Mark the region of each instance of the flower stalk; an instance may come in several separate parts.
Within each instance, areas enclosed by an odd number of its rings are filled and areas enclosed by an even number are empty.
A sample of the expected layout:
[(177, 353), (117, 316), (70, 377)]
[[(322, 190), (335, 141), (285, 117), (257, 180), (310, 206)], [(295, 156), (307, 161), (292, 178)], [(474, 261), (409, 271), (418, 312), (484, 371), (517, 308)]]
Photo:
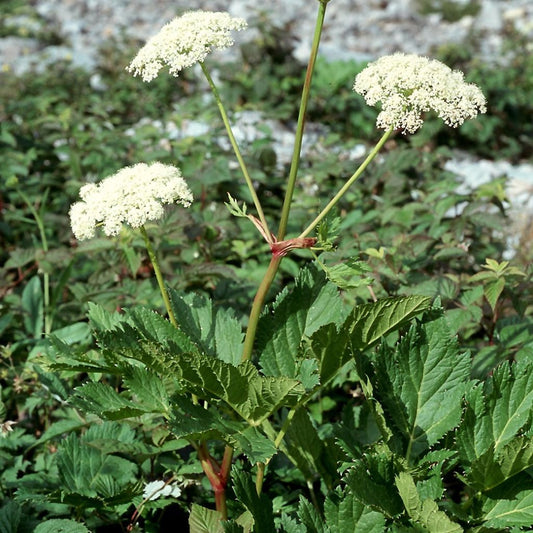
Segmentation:
[(157, 257), (148, 235), (144, 226), (139, 228), (144, 240), (146, 249), (153, 268), (164, 303), (170, 321), (175, 327), (179, 327), (172, 309), (167, 289), (166, 289)]
[(238, 145), (234, 136), (228, 116), (217, 88), (203, 61), (200, 65), (213, 94), (222, 119), (230, 142), (235, 154), (256, 209), (265, 235), (270, 235), (270, 231), (260, 202)]
[(338, 202), (351, 186), (361, 175), (370, 163), (375, 157), (393, 132), (392, 127), (383, 134), (381, 138), (356, 171), (347, 181), (319, 214), (299, 236), (298, 238), (305, 238), (317, 226), (319, 222), (323, 220), (331, 210)]

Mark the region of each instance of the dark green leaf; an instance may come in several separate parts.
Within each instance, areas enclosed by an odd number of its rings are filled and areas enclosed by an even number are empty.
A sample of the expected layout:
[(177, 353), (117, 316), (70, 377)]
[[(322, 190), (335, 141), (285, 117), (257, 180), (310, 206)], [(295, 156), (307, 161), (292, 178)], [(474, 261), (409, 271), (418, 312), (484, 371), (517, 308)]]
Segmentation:
[(254, 533), (275, 533), (274, 520), (272, 510), (272, 500), (265, 494), (258, 495), (255, 485), (252, 480), (250, 475), (242, 471), (233, 473), (234, 489), (235, 493), (238, 499), (248, 510), (253, 515), (254, 521)]
[(39, 338), (42, 334), (44, 321), (44, 304), (43, 295), (40, 277), (36, 275), (29, 280), (24, 289), (22, 295), (22, 307), (25, 314), (24, 319), (24, 325), (27, 333), (28, 333), (35, 338)]
[(354, 533), (358, 532), (373, 533), (381, 533), (385, 531), (385, 517), (382, 513), (375, 511), (364, 505), (354, 497), (352, 493), (347, 491), (343, 493), (334, 493), (329, 495), (325, 502), (324, 513), (327, 526), (331, 532), (339, 532)]
[(82, 524), (73, 520), (63, 519), (54, 519), (43, 522), (36, 527), (34, 533), (90, 533), (90, 530)]

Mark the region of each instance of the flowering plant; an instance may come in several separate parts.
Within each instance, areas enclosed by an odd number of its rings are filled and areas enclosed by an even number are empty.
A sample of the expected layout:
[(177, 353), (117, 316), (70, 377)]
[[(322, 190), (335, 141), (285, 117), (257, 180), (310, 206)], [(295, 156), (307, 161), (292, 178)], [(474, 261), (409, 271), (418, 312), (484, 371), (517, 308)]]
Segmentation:
[[(204, 61), (211, 50), (231, 45), (230, 31), (244, 29), (245, 22), (223, 13), (188, 13), (170, 23), (144, 46), (127, 69), (149, 82), (166, 66), (174, 77), (184, 68), (198, 62), (213, 94), (253, 204), (254, 212), (230, 195), (227, 206), (232, 214), (252, 224), (270, 252), (270, 261), (251, 305), (245, 329), (230, 308), (216, 308), (208, 297), (180, 292), (165, 284), (145, 223), (160, 221), (166, 204), (191, 205), (192, 195), (179, 169), (157, 163), (126, 168), (97, 184), (85, 184), (70, 212), (73, 232), (78, 239), (92, 238), (100, 225), (108, 236), (118, 235), (125, 223), (142, 234), (169, 319), (144, 306), (112, 313), (98, 305), (90, 305), (89, 320), (97, 348), (85, 353), (73, 352), (70, 344), (55, 338), (54, 369), (85, 372), (90, 378), (76, 390), (69, 403), (110, 423), (133, 418), (153, 427), (160, 448), (173, 453), (183, 441), (196, 458), (214, 494), (214, 509), (196, 502), (190, 506), (189, 526), (192, 532), (355, 531), (398, 531), (406, 529), (455, 532), (471, 526), (477, 529), (527, 525), (521, 512), (531, 495), (510, 490), (502, 501), (493, 493), (531, 466), (531, 395), (511, 413), (509, 424), (502, 422), (501, 412), (509, 413), (514, 391), (532, 388), (526, 365), (502, 366), (483, 387), (470, 378), (470, 359), (464, 356), (438, 304), (427, 297), (413, 295), (377, 300), (369, 287), (370, 301), (350, 306), (342, 300), (340, 289), (347, 288), (339, 269), (327, 268), (319, 255), (332, 249), (336, 234), (330, 213), (397, 130), (410, 134), (421, 126), (423, 113), (433, 110), (452, 127), (486, 110), (481, 90), (464, 82), (462, 75), (426, 58), (396, 54), (377, 61), (357, 76), (354, 87), (372, 105), (382, 103), (377, 126), (387, 130), (357, 169), (299, 233), (287, 236), (298, 174), (307, 105), (328, 0), (319, 0), (316, 28), (303, 89), (292, 157), (279, 220), (269, 220), (236, 140), (219, 91)], [(159, 494), (171, 498), (185, 494), (187, 486), (172, 461), (163, 462), (165, 479), (154, 479), (144, 487), (133, 484), (123, 493), (116, 492), (111, 478), (100, 479), (106, 498), (136, 504), (126, 529), (131, 531)], [(359, 384), (353, 395), (364, 399), (334, 424), (318, 424), (309, 405), (336, 383), (349, 389), (351, 380)], [(275, 510), (269, 494), (269, 477), (289, 463), (295, 465), (307, 491), (297, 502)], [(284, 258), (295, 250), (302, 250), (317, 261), (297, 274), (292, 290), (283, 290), (267, 309), (264, 304)], [(81, 463), (84, 476), (109, 466), (91, 444), (76, 448), (71, 434), (61, 458), (66, 484), (78, 453), (88, 460)], [(472, 491), (473, 510), (444, 498), (446, 475), (459, 464), (465, 491)], [(357, 261), (341, 266), (352, 275), (365, 273)], [(101, 440), (112, 425), (89, 429)], [(449, 450), (444, 444), (452, 439), (455, 447)], [(133, 443), (123, 454), (136, 452)], [(97, 500), (89, 486), (86, 496)]]

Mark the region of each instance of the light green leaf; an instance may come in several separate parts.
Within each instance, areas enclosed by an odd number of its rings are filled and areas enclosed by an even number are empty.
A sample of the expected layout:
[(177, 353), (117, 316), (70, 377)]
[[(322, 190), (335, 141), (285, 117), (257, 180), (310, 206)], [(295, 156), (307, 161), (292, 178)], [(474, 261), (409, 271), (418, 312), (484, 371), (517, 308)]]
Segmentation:
[(302, 522), (306, 527), (306, 533), (329, 533), (329, 527), (328, 529), (317, 510), (309, 501), (302, 497), (300, 497), (298, 508), (298, 515)]
[(217, 511), (209, 509), (193, 503), (189, 517), (189, 523), (190, 533), (225, 533), (220, 520), (220, 515)]
[(533, 490), (529, 489), (518, 493), (514, 499), (510, 500), (505, 499), (495, 500), (489, 500), (484, 504), (483, 509), (485, 512), (485, 520), (484, 525), (488, 527), (501, 528), (516, 526), (530, 527), (533, 523)]
[(533, 405), (533, 365), (526, 363), (510, 363), (506, 362), (499, 365), (483, 384), (479, 384), (467, 394), (464, 420), (457, 433), (457, 445), (462, 459), (468, 464), (480, 457), (492, 447), (496, 455), (508, 443), (527, 425), (529, 427)]
[(384, 344), (373, 358), (374, 375), (369, 368), (369, 378), (373, 385), (374, 395), (383, 407), (389, 426), (397, 429), (394, 435), (400, 435), (404, 443), (403, 452), (409, 462), (434, 444), (447, 432), (457, 426), (460, 420), (462, 411), (461, 402), (469, 381), (470, 365), (470, 356), (459, 352), (456, 338), (451, 335), (444, 317), (424, 325), (414, 324), (394, 350)]
[(310, 336), (324, 324), (340, 322), (344, 315), (342, 301), (335, 286), (327, 282), (323, 274), (314, 269), (303, 269), (297, 279), (293, 291), (285, 290), (277, 299), (271, 312), (262, 316), (258, 327), (257, 344), (257, 349), (260, 354), (260, 365), (266, 375), (277, 376), (297, 377), (297, 359), (298, 349), (304, 336)]
[(90, 533), (90, 530), (88, 529), (82, 524), (73, 520), (63, 519), (52, 519), (41, 523), (35, 528), (34, 533)]
[(71, 401), (75, 406), (84, 411), (96, 414), (101, 418), (112, 420), (116, 420), (138, 416), (150, 411), (138, 403), (129, 400), (115, 391), (113, 388), (106, 384), (98, 382), (89, 382), (82, 386), (75, 389), (75, 394)]
[(236, 365), (241, 361), (242, 352), (243, 334), (241, 324), (235, 317), (232, 310), (222, 308), (214, 309), (211, 300), (206, 297), (196, 294), (182, 295), (170, 288), (171, 304), (180, 328), (202, 351), (226, 362)]
[(221, 415), (220, 411), (214, 408), (208, 409), (193, 403), (186, 397), (179, 397), (174, 399), (171, 419), (169, 425), (172, 432), (179, 438), (185, 438), (195, 440), (218, 439), (225, 441), (235, 448), (237, 453), (242, 452), (247, 456), (251, 463), (265, 462), (278, 452), (273, 443), (255, 427), (249, 426), (246, 422), (226, 419)]
[(409, 296), (385, 299), (375, 302), (356, 306), (348, 317), (342, 329), (348, 333), (351, 342), (351, 346), (354, 351), (363, 351), (378, 341), (384, 336), (407, 322), (420, 313), (429, 309), (431, 305), (431, 299), (423, 296)]
[(405, 472), (402, 472), (396, 477), (395, 482), (407, 512), (410, 517), (415, 523), (419, 523), (430, 533), (459, 533), (464, 530), (450, 519), (443, 511), (439, 510), (437, 503), (433, 500), (427, 499), (421, 502), (414, 480), (411, 475)]
[(484, 293), (491, 307), (493, 312), (494, 312), (496, 305), (501, 294), (505, 287), (505, 277), (501, 277), (496, 279), (492, 280), (484, 285)]
[(346, 475), (346, 482), (353, 496), (365, 506), (381, 513), (390, 518), (399, 515), (403, 510), (404, 506), (395, 485), (394, 473), (395, 469), (393, 458), (382, 452), (375, 452), (371, 455), (365, 455), (359, 460), (354, 461), (352, 467)]

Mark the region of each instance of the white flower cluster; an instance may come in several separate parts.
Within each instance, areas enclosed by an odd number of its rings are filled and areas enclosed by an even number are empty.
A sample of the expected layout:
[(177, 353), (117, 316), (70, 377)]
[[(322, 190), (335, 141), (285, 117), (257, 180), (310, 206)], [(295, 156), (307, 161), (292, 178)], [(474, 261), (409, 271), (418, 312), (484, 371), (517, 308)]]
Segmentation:
[(111, 236), (119, 233), (124, 222), (135, 228), (142, 226), (146, 221), (160, 219), (164, 213), (163, 205), (177, 202), (188, 208), (192, 201), (192, 194), (178, 168), (156, 162), (149, 165), (142, 163), (130, 167), (126, 167), (96, 184), (86, 184), (80, 190), (81, 201), (72, 205), (69, 212), (73, 234), (80, 240), (94, 237), (96, 227), (102, 225), (104, 234)]
[(157, 481), (150, 482), (145, 485), (143, 492), (143, 500), (155, 500), (162, 496), (167, 497), (171, 497), (178, 498), (182, 493), (181, 488), (174, 484), (167, 484), (161, 480), (155, 480)]
[(381, 102), (381, 110), (377, 119), (377, 126), (384, 129), (394, 128), (412, 133), (421, 127), (423, 121), (421, 117), (422, 113), (432, 110), (449, 126), (456, 127), (460, 125), (467, 119), (474, 118), (477, 114), (486, 112), (486, 101), (484, 95), (476, 85), (465, 82), (463, 72), (453, 71), (441, 62), (411, 54), (396, 53), (392, 55), (382, 57), (369, 65), (355, 78), (354, 90), (364, 96), (369, 106)]
[(151, 38), (139, 52), (127, 68), (131, 72), (142, 77), (143, 81), (148, 82), (155, 78), (165, 65), (169, 67), (169, 73), (176, 77), (181, 70), (203, 60), (213, 48), (222, 49), (231, 46), (234, 42), (230, 34), (230, 30), (242, 30), (248, 25), (243, 18), (232, 18), (229, 13), (223, 12), (192, 11), (174, 19), (163, 27), (158, 34)]

